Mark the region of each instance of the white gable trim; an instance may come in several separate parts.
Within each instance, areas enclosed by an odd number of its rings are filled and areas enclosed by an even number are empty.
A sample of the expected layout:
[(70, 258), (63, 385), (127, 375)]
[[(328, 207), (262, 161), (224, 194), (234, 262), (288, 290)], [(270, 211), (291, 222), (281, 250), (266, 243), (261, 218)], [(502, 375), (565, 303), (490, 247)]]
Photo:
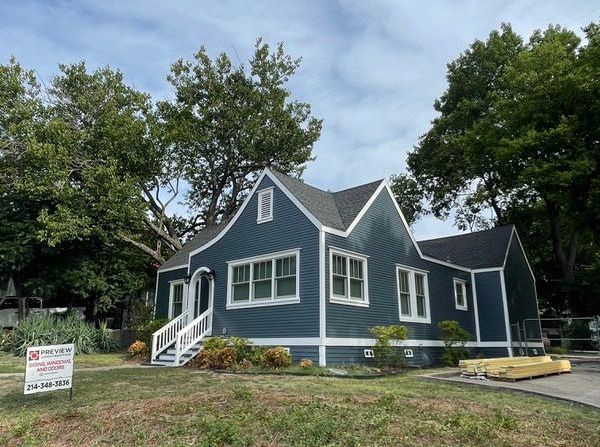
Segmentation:
[(471, 269), (455, 264), (443, 261), (423, 254), (415, 239), (412, 231), (405, 218), (387, 181), (388, 180), (382, 180), (381, 184), (376, 190), (346, 231), (339, 230), (323, 226), (324, 231), (328, 233), (344, 237), (348, 237), (348, 236), (366, 213), (378, 196), (382, 190), (386, 190), (389, 195), (402, 222), (411, 240), (421, 259), (470, 273)]
[(517, 231), (515, 227), (513, 226), (511, 234), (505, 256), (502, 269), (504, 269), (506, 265), (509, 252), (513, 238), (515, 236), (523, 255), (525, 259), (530, 273), (535, 284), (536, 279), (528, 259), (521, 241)]
[(179, 265), (163, 269), (156, 270), (158, 274), (162, 274), (162, 273), (174, 270), (176, 270), (184, 268), (188, 268), (188, 264), (183, 264)]
[(207, 249), (223, 238), (232, 227), (246, 208), (254, 195), (265, 176), (272, 180), (275, 184), (300, 210), (318, 229), (323, 228), (321, 224), (276, 177), (268, 168), (265, 168), (257, 180), (254, 186), (242, 205), (228, 224), (217, 236), (205, 244), (191, 252), (188, 256), (188, 265), (190, 264), (192, 256)]

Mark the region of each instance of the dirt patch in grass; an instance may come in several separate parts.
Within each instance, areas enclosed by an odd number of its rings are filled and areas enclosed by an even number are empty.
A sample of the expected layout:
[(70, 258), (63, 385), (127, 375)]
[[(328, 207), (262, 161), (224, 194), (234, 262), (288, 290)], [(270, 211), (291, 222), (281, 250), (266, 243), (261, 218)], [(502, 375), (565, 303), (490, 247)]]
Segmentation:
[[(441, 445), (452, 446), (595, 446), (600, 443), (599, 412), (529, 397), (515, 396), (483, 390), (466, 391), (460, 387), (425, 383), (413, 377), (379, 379), (366, 381), (309, 377), (255, 376), (229, 376), (170, 369), (133, 371), (87, 372), (83, 386), (72, 403), (58, 398), (47, 398), (5, 406), (9, 397), (0, 396), (0, 407), (9, 409), (0, 413), (0, 445), (15, 446), (27, 445), (80, 446), (109, 445), (145, 446), (326, 446), (398, 445), (423, 446)], [(109, 384), (121, 383), (117, 389)]]

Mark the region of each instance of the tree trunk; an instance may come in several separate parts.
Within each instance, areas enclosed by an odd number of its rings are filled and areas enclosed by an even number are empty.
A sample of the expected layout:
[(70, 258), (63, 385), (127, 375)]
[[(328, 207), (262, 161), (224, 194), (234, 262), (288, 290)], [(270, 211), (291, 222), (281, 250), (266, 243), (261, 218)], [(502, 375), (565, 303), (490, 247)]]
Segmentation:
[(578, 229), (574, 229), (569, 239), (568, 253), (563, 246), (563, 235), (561, 229), (560, 209), (558, 205), (551, 201), (545, 200), (550, 226), (552, 244), (555, 261), (558, 267), (562, 279), (567, 282), (573, 282), (574, 278), (574, 271), (578, 241), (580, 232)]

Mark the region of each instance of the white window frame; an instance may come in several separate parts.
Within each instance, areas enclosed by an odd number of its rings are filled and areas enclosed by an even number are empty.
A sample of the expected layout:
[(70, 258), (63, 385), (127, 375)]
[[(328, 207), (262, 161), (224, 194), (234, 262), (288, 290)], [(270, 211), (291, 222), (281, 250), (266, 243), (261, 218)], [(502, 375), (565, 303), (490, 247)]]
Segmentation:
[[(398, 304), (399, 320), (403, 322), (410, 322), (431, 324), (431, 319), (430, 298), (429, 294), (428, 271), (400, 264), (396, 264), (395, 273), (397, 288), (397, 298)], [(409, 283), (410, 303), (411, 315), (409, 316), (402, 314), (401, 303), (399, 274), (400, 270), (409, 273)], [(417, 314), (417, 306), (416, 285), (415, 274), (423, 275), (424, 279), (425, 305), (426, 317), (419, 317)]]
[[(362, 307), (369, 307), (368, 269), (368, 256), (358, 253), (334, 247), (329, 247), (329, 299), (330, 303), (341, 304)], [(333, 256), (335, 255), (341, 256), (346, 258), (346, 288), (348, 296), (335, 295), (333, 289)], [(362, 262), (363, 268), (363, 297), (360, 301), (356, 299), (350, 298), (350, 258)]]
[[(269, 187), (258, 191), (257, 196), (257, 223), (259, 224), (269, 222), (273, 220), (273, 203), (274, 187)], [(266, 217), (261, 217), (261, 206), (263, 197), (269, 195), (269, 215)]]
[[(227, 262), (228, 266), (227, 294), (226, 310), (244, 308), (294, 304), (300, 302), (300, 249), (290, 250), (272, 253)], [(276, 260), (284, 258), (291, 257), (296, 256), (296, 292), (295, 296), (279, 298), (275, 298), (276, 288)], [(272, 261), (271, 276), (271, 298), (266, 298), (254, 299), (253, 275), (254, 263)], [(233, 302), (232, 289), (233, 268), (245, 264), (250, 264), (250, 277), (249, 300), (241, 302)]]
[[(455, 305), (456, 310), (468, 311), (468, 304), (466, 288), (466, 281), (458, 278), (453, 278), (453, 290)], [(458, 296), (456, 292), (456, 287), (458, 283), (461, 286), (464, 300), (464, 305), (458, 305)]]
[(169, 321), (174, 318), (173, 313), (173, 309), (174, 289), (176, 285), (182, 285), (182, 314), (187, 310), (185, 304), (186, 292), (186, 288), (184, 280), (174, 280), (169, 283), (169, 293), (168, 316)]

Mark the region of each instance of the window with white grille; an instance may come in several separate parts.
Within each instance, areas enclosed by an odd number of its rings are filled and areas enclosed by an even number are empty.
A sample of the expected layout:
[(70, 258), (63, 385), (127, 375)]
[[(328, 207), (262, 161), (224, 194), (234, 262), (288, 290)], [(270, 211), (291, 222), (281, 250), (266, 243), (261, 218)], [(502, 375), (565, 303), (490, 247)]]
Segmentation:
[(273, 220), (273, 188), (268, 188), (258, 192), (258, 204), (257, 219), (257, 223), (261, 223), (266, 222)]

